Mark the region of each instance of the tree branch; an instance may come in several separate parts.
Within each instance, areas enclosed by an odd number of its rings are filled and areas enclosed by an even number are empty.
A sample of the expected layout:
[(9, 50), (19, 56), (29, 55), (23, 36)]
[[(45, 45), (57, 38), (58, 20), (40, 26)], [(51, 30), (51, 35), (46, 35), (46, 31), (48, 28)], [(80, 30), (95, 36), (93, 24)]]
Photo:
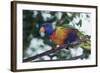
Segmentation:
[(68, 46), (69, 45), (64, 44), (66, 45), (63, 45), (59, 47), (54, 48), (51, 50), (49, 50), (43, 53), (39, 54), (35, 56), (33, 56), (23, 60), (23, 62), (28, 62), (40, 57), (45, 56), (43, 55), (48, 55), (48, 54), (56, 52), (56, 51), (64, 48)]

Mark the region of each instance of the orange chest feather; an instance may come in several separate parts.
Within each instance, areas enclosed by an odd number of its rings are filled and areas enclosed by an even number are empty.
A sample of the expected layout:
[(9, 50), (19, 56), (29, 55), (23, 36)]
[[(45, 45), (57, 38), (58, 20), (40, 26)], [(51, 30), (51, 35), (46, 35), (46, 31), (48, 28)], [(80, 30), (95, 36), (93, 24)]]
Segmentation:
[(51, 40), (56, 44), (60, 45), (64, 44), (64, 40), (68, 37), (69, 32), (72, 31), (72, 30), (65, 28), (61, 29), (59, 29), (54, 32), (53, 33), (50, 37)]

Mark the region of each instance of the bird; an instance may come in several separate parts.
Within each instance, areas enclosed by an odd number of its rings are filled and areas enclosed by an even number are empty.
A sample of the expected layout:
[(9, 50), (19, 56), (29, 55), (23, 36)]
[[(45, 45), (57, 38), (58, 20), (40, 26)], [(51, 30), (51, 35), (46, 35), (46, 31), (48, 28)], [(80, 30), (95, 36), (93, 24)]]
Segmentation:
[(56, 26), (56, 27), (54, 30), (51, 23), (48, 23), (44, 24), (42, 27), (41, 25), (40, 32), (44, 32), (47, 36), (48, 34), (49, 39), (53, 41), (52, 42), (58, 45), (68, 44), (73, 42), (77, 40), (77, 34), (75, 30), (76, 29), (71, 28), (67, 28), (62, 26)]

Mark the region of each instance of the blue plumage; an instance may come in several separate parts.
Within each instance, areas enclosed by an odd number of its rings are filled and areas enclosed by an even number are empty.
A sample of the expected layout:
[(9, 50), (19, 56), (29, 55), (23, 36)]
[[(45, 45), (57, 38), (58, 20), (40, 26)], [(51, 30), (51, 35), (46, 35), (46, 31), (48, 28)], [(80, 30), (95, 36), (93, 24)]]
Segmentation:
[(46, 23), (42, 26), (46, 29), (45, 30), (46, 35), (50, 36), (53, 32), (53, 28), (51, 23)]
[(69, 32), (68, 37), (66, 38), (64, 42), (65, 44), (74, 42), (75, 40), (76, 42), (77, 37), (76, 33), (74, 31), (70, 31), (72, 32)]

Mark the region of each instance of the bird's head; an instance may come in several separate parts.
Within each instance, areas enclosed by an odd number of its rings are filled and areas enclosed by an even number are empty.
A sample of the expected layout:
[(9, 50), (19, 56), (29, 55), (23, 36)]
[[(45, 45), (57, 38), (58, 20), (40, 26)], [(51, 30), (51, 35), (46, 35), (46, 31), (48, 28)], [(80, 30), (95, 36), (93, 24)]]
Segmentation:
[(43, 33), (48, 36), (50, 36), (53, 32), (53, 28), (51, 23), (46, 23), (44, 24), (40, 27), (40, 28), (39, 32), (42, 33)]

